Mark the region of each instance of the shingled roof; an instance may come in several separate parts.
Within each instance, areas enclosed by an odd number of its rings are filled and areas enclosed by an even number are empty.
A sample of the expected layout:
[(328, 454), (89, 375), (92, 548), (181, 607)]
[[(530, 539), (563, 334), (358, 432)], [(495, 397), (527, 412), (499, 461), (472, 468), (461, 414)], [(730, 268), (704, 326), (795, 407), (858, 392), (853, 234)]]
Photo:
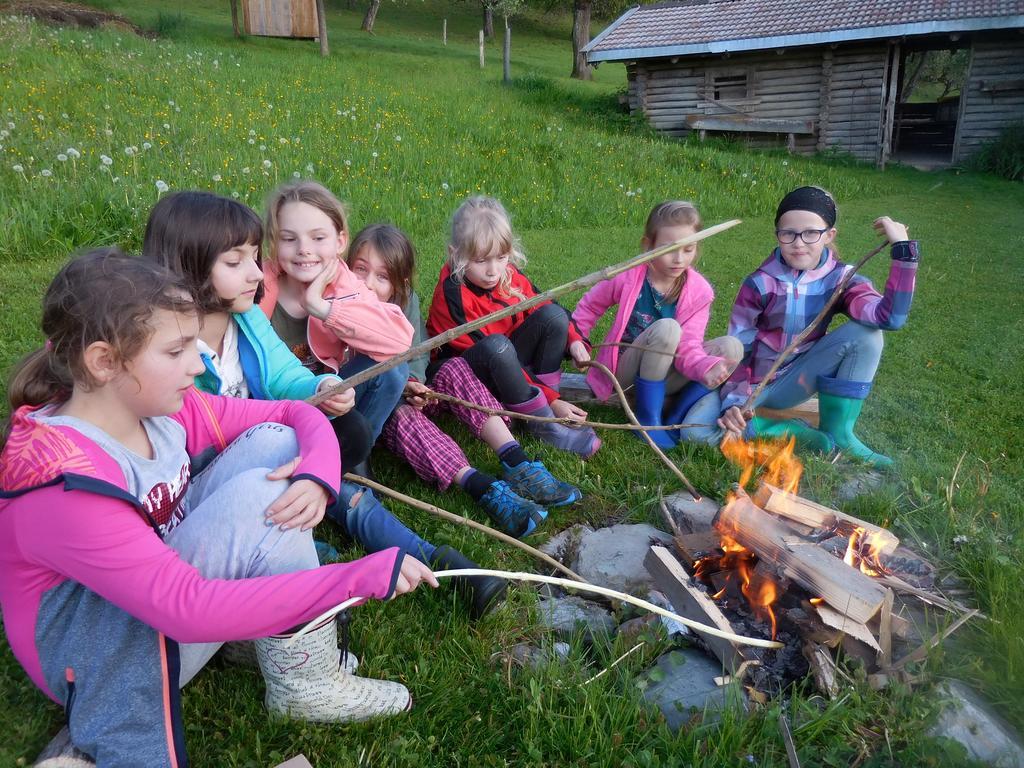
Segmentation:
[(887, 37), (1000, 29), (1024, 28), (1024, 0), (815, 0), (685, 0), (635, 7), (627, 11), (585, 47), (590, 62), (717, 53), (831, 43)]

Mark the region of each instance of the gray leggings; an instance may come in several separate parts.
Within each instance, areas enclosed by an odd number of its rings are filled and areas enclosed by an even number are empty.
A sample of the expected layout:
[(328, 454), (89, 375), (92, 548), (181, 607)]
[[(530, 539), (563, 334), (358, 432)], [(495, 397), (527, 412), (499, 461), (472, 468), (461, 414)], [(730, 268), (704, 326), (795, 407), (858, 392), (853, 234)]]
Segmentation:
[[(287, 480), (268, 481), (267, 474), (299, 454), (298, 444), (293, 429), (274, 423), (263, 423), (250, 428), (230, 444), (191, 482), (184, 502), (185, 518), (166, 536), (166, 542), (207, 579), (239, 579), (281, 574), (319, 567), (311, 531), (267, 526), (264, 511), (290, 486)], [(180, 683), (182, 687), (197, 674), (220, 647), (221, 643), (180, 644)]]
[[(630, 386), (638, 376), (650, 381), (666, 380), (666, 394), (675, 394), (690, 381), (675, 368), (673, 356), (678, 347), (682, 330), (680, 324), (672, 318), (664, 318), (656, 321), (646, 328), (633, 342), (634, 346), (623, 349), (617, 363), (615, 374), (622, 387)], [(743, 357), (742, 343), (734, 337), (723, 336), (704, 342), (704, 350), (707, 355), (724, 358), (732, 370)]]

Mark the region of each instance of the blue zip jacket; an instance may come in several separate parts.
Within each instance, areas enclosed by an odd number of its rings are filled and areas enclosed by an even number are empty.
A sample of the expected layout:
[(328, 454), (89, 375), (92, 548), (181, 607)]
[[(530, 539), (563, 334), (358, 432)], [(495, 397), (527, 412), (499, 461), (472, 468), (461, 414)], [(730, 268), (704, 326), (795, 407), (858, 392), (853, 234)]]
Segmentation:
[[(244, 377), (252, 398), (262, 400), (302, 400), (314, 395), (322, 379), (338, 381), (339, 377), (331, 375), (317, 376), (304, 367), (273, 329), (269, 320), (260, 308), (255, 306), (246, 312), (231, 315), (239, 330), (238, 339), (240, 358)], [(195, 385), (199, 390), (213, 394), (220, 394), (221, 380), (213, 368), (212, 360), (204, 353), (201, 357), (207, 370), (195, 379)]]

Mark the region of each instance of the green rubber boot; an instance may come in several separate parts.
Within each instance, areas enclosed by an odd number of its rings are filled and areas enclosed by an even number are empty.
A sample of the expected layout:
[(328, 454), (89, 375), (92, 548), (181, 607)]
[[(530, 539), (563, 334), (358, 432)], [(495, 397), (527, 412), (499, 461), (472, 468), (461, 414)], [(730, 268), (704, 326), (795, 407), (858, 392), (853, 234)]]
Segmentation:
[(891, 458), (873, 451), (861, 442), (856, 436), (853, 431), (862, 409), (866, 397), (870, 390), (870, 383), (849, 382), (819, 375), (819, 406), (820, 428), (834, 439), (836, 448), (850, 455), (880, 468), (890, 467), (893, 463)]
[(756, 416), (749, 422), (755, 437), (784, 438), (795, 437), (797, 444), (802, 448), (828, 453), (834, 449), (835, 445), (832, 438), (827, 434), (810, 426), (807, 422), (799, 419), (779, 420), (772, 420)]

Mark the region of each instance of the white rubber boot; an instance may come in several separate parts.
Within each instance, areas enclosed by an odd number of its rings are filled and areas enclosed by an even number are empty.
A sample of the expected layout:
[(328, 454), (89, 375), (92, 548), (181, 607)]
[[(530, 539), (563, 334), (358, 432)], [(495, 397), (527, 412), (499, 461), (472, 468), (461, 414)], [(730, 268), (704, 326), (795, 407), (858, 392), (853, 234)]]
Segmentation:
[(347, 672), (339, 665), (336, 622), (330, 620), (289, 645), (292, 635), (281, 635), (255, 640), (257, 659), (266, 683), (266, 707), (273, 713), (316, 722), (356, 722), (398, 714), (411, 708), (411, 697), (406, 687), (398, 683), (358, 677)]
[[(237, 641), (225, 643), (220, 650), (220, 654), (226, 663), (236, 666), (258, 667), (258, 662), (254, 641)], [(359, 660), (357, 656), (350, 651), (346, 654), (344, 660), (340, 659), (341, 650), (339, 647), (339, 662), (348, 673), (353, 673), (358, 669)]]

